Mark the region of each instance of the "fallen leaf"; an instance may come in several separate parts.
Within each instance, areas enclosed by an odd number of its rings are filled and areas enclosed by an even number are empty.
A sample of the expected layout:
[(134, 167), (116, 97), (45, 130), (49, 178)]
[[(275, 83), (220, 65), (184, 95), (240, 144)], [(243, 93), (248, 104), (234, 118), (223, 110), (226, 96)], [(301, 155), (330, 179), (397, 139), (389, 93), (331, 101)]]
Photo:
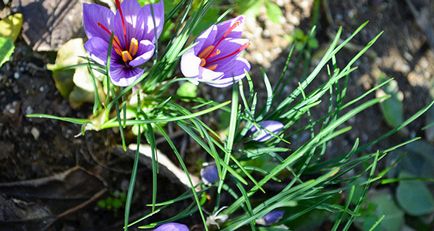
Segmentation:
[(20, 33), (21, 31), (22, 26), (23, 22), (23, 16), (20, 12), (15, 14), (11, 15), (1, 20), (0, 21), (0, 36), (9, 38), (13, 41), (15, 41)]
[(83, 66), (75, 67), (75, 69), (69, 69), (69, 67), (85, 62), (81, 57), (87, 56), (87, 54), (84, 48), (84, 44), (82, 38), (77, 38), (70, 40), (61, 46), (58, 51), (55, 63), (47, 65), (47, 69), (52, 70), (56, 87), (64, 98), (69, 99), (70, 103), (73, 108), (77, 108), (86, 102), (93, 102), (94, 98), (94, 86), (89, 72), (87, 66)]

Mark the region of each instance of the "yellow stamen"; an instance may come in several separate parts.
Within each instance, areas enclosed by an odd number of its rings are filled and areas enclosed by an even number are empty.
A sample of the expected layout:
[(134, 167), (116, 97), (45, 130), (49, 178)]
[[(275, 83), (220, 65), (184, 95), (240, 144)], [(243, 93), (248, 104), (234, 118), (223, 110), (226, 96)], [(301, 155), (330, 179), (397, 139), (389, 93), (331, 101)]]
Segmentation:
[(221, 52), (221, 50), (217, 49), (216, 48), (215, 52), (214, 52), (208, 57), (210, 58), (214, 57), (220, 54)]
[(127, 51), (122, 51), (122, 52), (121, 56), (123, 60), (125, 63), (131, 61), (132, 59), (132, 58), (131, 54)]
[(115, 52), (120, 56), (122, 56), (122, 52), (119, 48), (115, 47), (114, 48)]
[(137, 54), (138, 48), (138, 40), (136, 38), (132, 38), (130, 44), (129, 53), (133, 56), (135, 56)]
[(212, 65), (208, 67), (205, 67), (208, 69), (212, 71), (213, 71), (217, 68), (218, 64), (213, 64), (215, 65)]
[(209, 46), (204, 49), (199, 53), (198, 57), (203, 58), (207, 58), (210, 53), (214, 50), (214, 46), (212, 45)]
[(201, 61), (200, 66), (202, 66), (202, 67), (206, 65), (206, 60), (203, 58), (201, 58)]

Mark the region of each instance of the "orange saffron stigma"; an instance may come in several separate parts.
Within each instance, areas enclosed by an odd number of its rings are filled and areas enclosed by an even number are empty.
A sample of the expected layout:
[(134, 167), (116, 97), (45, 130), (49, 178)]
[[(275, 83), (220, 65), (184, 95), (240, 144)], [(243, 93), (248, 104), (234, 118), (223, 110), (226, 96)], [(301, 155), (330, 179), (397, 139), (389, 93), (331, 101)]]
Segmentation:
[(224, 34), (223, 36), (224, 38), (228, 36), (233, 30), (241, 24), (241, 23), (240, 21), (236, 21)]
[(215, 45), (211, 45), (202, 50), (198, 55), (198, 57), (202, 59), (201, 60), (200, 66), (208, 69), (212, 71), (216, 70), (218, 66), (218, 64), (211, 64), (216, 62), (233, 56), (239, 53), (245, 49), (249, 46), (249, 43), (244, 44), (239, 48), (233, 52), (230, 53), (222, 57), (218, 57), (214, 60), (209, 61), (208, 59), (215, 57), (221, 54), (221, 50), (217, 48), (225, 38), (238, 27), (241, 23), (241, 21), (236, 21), (229, 27)]
[(250, 44), (249, 42), (245, 44), (244, 44), (239, 48), (233, 52), (229, 54), (222, 57), (220, 57), (214, 60), (208, 62), (208, 64), (216, 62), (233, 56), (236, 55), (247, 48)]
[[(125, 42), (127, 42), (127, 36), (125, 20), (122, 9), (120, 3), (120, 1), (119, 0), (115, 0), (116, 7), (118, 10), (120, 14), (121, 20)], [(128, 44), (127, 45), (128, 47)]]
[(231, 27), (227, 29), (223, 35), (219, 40), (215, 46), (214, 45), (212, 51), (208, 53), (208, 55), (204, 58), (206, 59), (210, 58), (212, 54), (212, 56), (218, 55), (219, 54), (214, 54), (214, 50), (217, 49), (217, 48), (226, 37), (237, 27), (242, 23), (240, 21), (236, 21)]
[[(122, 50), (120, 42), (117, 36), (115, 34), (113, 37), (114, 44), (113, 42), (113, 47), (116, 53), (121, 56), (121, 52)], [(111, 36), (112, 32), (105, 27), (104, 25), (99, 22), (96, 24)]]
[[(121, 56), (123, 61), (126, 63), (134, 59), (132, 58), (137, 54), (138, 50), (139, 43), (137, 39), (136, 38), (132, 38), (130, 42), (130, 46), (128, 50), (123, 50), (119, 39), (115, 34), (113, 37), (113, 48), (116, 53), (120, 56)], [(113, 33), (102, 24), (98, 22), (98, 26), (101, 28), (111, 36), (112, 34)]]

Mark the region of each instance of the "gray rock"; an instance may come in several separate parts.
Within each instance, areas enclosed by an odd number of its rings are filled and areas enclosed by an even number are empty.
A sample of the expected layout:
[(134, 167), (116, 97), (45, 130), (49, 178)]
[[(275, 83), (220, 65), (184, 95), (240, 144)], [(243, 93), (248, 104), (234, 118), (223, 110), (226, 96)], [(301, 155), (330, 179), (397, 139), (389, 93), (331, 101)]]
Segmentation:
[(82, 5), (81, 1), (61, 0), (13, 0), (11, 6), (14, 11), (22, 12), (24, 17), (22, 35), (26, 43), (32, 47), (36, 51), (54, 51), (61, 45), (72, 38), (79, 35), (82, 27)]

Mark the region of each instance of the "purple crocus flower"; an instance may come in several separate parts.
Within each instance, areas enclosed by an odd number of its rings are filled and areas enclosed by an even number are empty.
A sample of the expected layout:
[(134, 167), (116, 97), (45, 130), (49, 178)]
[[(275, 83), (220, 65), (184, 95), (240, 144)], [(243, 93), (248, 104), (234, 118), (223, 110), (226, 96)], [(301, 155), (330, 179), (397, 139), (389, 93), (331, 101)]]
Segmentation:
[(189, 231), (189, 229), (186, 225), (178, 223), (172, 222), (171, 223), (167, 223), (160, 226), (153, 230), (156, 231)]
[(253, 133), (253, 140), (260, 142), (264, 142), (272, 138), (280, 132), (284, 126), (281, 122), (277, 121), (267, 120), (258, 123), (260, 129), (259, 132), (255, 126), (253, 126), (250, 130), (250, 132)]
[(119, 0), (115, 0), (117, 10), (114, 14), (110, 9), (96, 4), (83, 4), (83, 23), (85, 31), (89, 40), (84, 45), (86, 49), (94, 60), (101, 64), (106, 65), (107, 54), (112, 32), (114, 35), (111, 54), (110, 69), (110, 76), (113, 83), (118, 86), (127, 86), (131, 84), (142, 75), (144, 71), (141, 66), (151, 58), (154, 54), (155, 44), (163, 29), (164, 19), (164, 4), (162, 0), (158, 3), (151, 5), (140, 6), (137, 0), (124, 0), (121, 4)]
[(245, 71), (250, 71), (250, 65), (246, 59), (240, 57), (239, 53), (247, 48), (249, 44), (249, 40), (241, 38), (242, 32), (240, 26), (244, 20), (244, 16), (240, 16), (233, 19), (222, 22), (209, 28), (200, 35), (196, 40), (196, 45), (186, 52), (181, 59), (181, 70), (185, 77), (189, 77), (195, 82), (203, 82), (209, 85), (220, 88), (229, 86), (243, 78), (245, 75)]
[(217, 168), (215, 164), (208, 164), (201, 169), (200, 174), (203, 182), (207, 185), (211, 185), (215, 183), (215, 182), (219, 180), (218, 172)]
[(280, 210), (274, 210), (268, 213), (264, 216), (256, 221), (257, 224), (267, 226), (272, 225), (280, 221), (280, 220), (283, 216), (284, 215), (284, 211)]

